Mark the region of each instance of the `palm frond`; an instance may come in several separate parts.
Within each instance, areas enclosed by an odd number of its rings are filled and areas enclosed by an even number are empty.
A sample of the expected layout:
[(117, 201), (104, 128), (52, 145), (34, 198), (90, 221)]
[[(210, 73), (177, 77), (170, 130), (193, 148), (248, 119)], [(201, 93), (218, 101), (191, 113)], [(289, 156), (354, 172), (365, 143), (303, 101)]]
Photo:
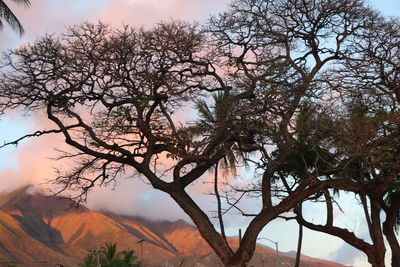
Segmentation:
[[(0, 29), (2, 29), (4, 25), (1, 20), (2, 19), (3, 19), (10, 25), (12, 29), (16, 31), (21, 35), (24, 33), (24, 29), (22, 25), (18, 19), (12, 11), (6, 4), (5, 2), (0, 0)], [(29, 7), (30, 5), (30, 1), (28, 0), (11, 0), (14, 2), (19, 5), (26, 6), (24, 7)]]
[(31, 5), (31, 4), (29, 0), (10, 0), (16, 3), (18, 5), (26, 7), (30, 7)]
[(203, 100), (196, 102), (196, 107), (199, 113), (199, 115), (201, 118), (210, 122), (214, 122), (215, 120), (212, 112), (205, 101)]

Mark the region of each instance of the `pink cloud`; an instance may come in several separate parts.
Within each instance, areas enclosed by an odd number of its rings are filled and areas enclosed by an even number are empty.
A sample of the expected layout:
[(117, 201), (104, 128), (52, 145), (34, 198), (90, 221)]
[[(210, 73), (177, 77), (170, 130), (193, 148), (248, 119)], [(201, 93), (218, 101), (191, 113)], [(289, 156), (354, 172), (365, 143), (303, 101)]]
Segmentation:
[(1, 41), (7, 41), (6, 43), (2, 42), (1, 48), (13, 48), (18, 44), (30, 42), (47, 33), (51, 34), (64, 31), (66, 26), (77, 24), (87, 21), (92, 14), (97, 14), (100, 10), (102, 6), (98, 1), (94, 0), (78, 1), (80, 0), (60, 1), (56, 1), (36, 0), (31, 2), (31, 7), (26, 8), (13, 4), (11, 0), (8, 3), (25, 28), (25, 34), (20, 38), (17, 33), (10, 31), (8, 26), (6, 26), (7, 37), (5, 37), (1, 33)]
[[(49, 158), (54, 157), (54, 147), (65, 148), (63, 137), (52, 134), (44, 137), (27, 139), (19, 143), (17, 147), (9, 147), (9, 158), (16, 161), (16, 164), (11, 164), (9, 168), (4, 169), (0, 174), (0, 191), (6, 190), (27, 184), (39, 184), (54, 177), (54, 167), (58, 164)], [(28, 133), (44, 129), (50, 129), (51, 125), (44, 117), (37, 115), (26, 118), (20, 118), (19, 120)], [(1, 142), (6, 141), (13, 141), (20, 137), (17, 133), (12, 140), (1, 140)]]
[(179, 0), (167, 0), (163, 1), (157, 0), (117, 0), (108, 3), (100, 14), (96, 14), (96, 17), (114, 25), (127, 24), (138, 26), (150, 26), (162, 21), (167, 21), (171, 19), (176, 19), (190, 21), (203, 21), (207, 20), (210, 14), (218, 12), (224, 8), (226, 4), (227, 0), (205, 0), (201, 1), (195, 0), (189, 0), (185, 1)]
[[(140, 215), (152, 220), (174, 220), (180, 218), (189, 219), (175, 202), (168, 196), (164, 193), (153, 189), (147, 182), (145, 178), (138, 178), (134, 172), (125, 174), (127, 178), (121, 177), (117, 179), (115, 189), (112, 182), (110, 186), (97, 187), (90, 191), (87, 205), (91, 208), (98, 210), (106, 210), (125, 215)], [(58, 134), (52, 134), (36, 138), (27, 139), (13, 149), (9, 158), (15, 158), (17, 168), (11, 167), (0, 172), (0, 191), (7, 191), (17, 187), (29, 184), (39, 185), (43, 188), (50, 188), (45, 183), (55, 177), (54, 167), (58, 167), (66, 170), (71, 167), (69, 160), (55, 161), (53, 159), (56, 155), (55, 148), (68, 151), (69, 147), (65, 143), (62, 135)], [(215, 197), (207, 194), (213, 191), (213, 172), (206, 172), (203, 178), (199, 181), (188, 187), (188, 191), (205, 212), (216, 211)], [(26, 120), (25, 126), (29, 132), (44, 129), (50, 129), (55, 125), (43, 115), (36, 114)], [(171, 159), (161, 158), (162, 163), (167, 165), (172, 164)], [(229, 178), (220, 172), (221, 181)], [(113, 198), (113, 202), (108, 200)], [(171, 178), (166, 177), (168, 181)]]
[(0, 36), (1, 45), (2, 51), (6, 48), (13, 48), (20, 44), (31, 42), (37, 38), (47, 33), (51, 34), (56, 33), (64, 32), (66, 27), (82, 23), (87, 21), (96, 22), (100, 20), (118, 27), (127, 24), (137, 27), (154, 25), (158, 22), (174, 19), (193, 21), (206, 21), (212, 13), (217, 13), (224, 9), (228, 0), (205, 0), (201, 1), (195, 0), (127, 0), (112, 0), (105, 1), (93, 0), (79, 1), (80, 0), (60, 1), (34, 0), (30, 8), (23, 8), (14, 4), (10, 3), (10, 7), (21, 21), (25, 29), (25, 35), (21, 38), (7, 26)]

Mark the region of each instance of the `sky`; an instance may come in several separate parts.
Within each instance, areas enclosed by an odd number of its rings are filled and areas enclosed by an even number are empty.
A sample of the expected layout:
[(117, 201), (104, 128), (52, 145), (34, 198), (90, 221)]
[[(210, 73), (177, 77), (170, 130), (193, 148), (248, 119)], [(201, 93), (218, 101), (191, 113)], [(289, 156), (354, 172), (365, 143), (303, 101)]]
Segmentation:
[[(88, 21), (92, 22), (103, 21), (117, 27), (127, 24), (139, 27), (150, 27), (158, 22), (172, 19), (205, 22), (211, 14), (216, 14), (223, 10), (229, 0), (79, 0), (31, 0), (32, 6), (27, 10), (7, 2), (21, 20), (27, 33), (21, 37), (7, 26), (0, 32), (0, 51), (5, 51), (33, 41), (42, 35), (64, 32), (66, 27)], [(24, 142), (17, 147), (8, 147), (0, 150), (0, 192), (28, 183), (41, 184), (54, 175), (53, 168), (64, 164), (53, 160), (55, 154), (54, 148), (63, 148), (63, 139), (58, 136), (48, 136)], [(173, 220), (187, 217), (174, 202), (163, 193), (154, 190), (143, 181), (132, 179), (122, 179), (117, 181), (115, 189), (109, 188), (98, 189), (89, 196), (88, 207), (118, 211), (124, 214), (138, 214), (154, 220), (164, 219)], [(358, 267), (369, 266), (364, 255), (337, 238), (306, 230), (304, 236), (303, 254), (331, 260)], [(23, 116), (16, 111), (0, 118), (0, 144), (25, 134), (35, 129), (48, 126), (41, 113), (29, 117)], [(295, 250), (297, 241), (297, 223), (275, 220), (265, 227), (259, 237), (266, 237), (279, 243), (279, 250), (286, 251)], [(350, 194), (343, 194), (340, 200), (347, 213), (343, 214), (338, 212), (335, 217), (341, 224), (353, 229), (361, 237), (367, 236), (361, 214), (354, 196)], [(372, 0), (368, 2), (387, 16), (396, 16), (400, 14), (400, 0)], [(211, 211), (215, 205), (212, 199), (203, 193), (210, 185), (198, 183), (189, 189), (201, 207)], [(239, 228), (245, 229), (249, 219), (230, 214), (227, 218), (227, 233), (233, 236), (237, 234)], [(310, 205), (305, 208), (306, 217), (316, 222), (322, 218), (317, 215), (324, 211), (319, 205)], [(264, 240), (259, 242), (271, 247), (275, 245)], [(245, 205), (252, 206), (250, 202)]]

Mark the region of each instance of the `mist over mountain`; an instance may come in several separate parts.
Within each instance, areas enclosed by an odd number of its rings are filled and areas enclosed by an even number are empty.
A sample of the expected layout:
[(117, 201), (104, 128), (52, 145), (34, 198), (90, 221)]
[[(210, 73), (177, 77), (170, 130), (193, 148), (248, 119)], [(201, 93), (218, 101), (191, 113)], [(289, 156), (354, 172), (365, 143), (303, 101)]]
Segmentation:
[[(142, 257), (144, 266), (163, 266), (168, 259), (169, 266), (222, 266), (218, 259), (193, 225), (181, 219), (174, 221), (152, 221), (139, 216), (128, 216), (120, 215), (110, 212), (99, 212), (93, 211), (82, 205), (77, 208), (73, 208), (73, 201), (55, 196), (46, 197), (40, 192), (36, 192), (33, 187), (27, 186), (0, 195), (0, 267), (9, 264), (13, 266), (53, 266), (59, 262), (65, 266), (76, 266), (88, 252), (88, 250), (99, 249), (106, 242), (117, 243), (119, 250), (128, 249), (133, 249), (138, 257)], [(274, 266), (276, 257), (275, 251), (267, 247), (258, 246), (250, 265), (259, 266)], [(302, 266), (307, 267), (338, 267), (344, 265), (304, 256)], [(279, 257), (282, 264), (286, 263), (292, 267), (294, 263), (294, 256), (280, 253)], [(238, 238), (229, 237), (228, 242), (235, 248), (238, 244)]]

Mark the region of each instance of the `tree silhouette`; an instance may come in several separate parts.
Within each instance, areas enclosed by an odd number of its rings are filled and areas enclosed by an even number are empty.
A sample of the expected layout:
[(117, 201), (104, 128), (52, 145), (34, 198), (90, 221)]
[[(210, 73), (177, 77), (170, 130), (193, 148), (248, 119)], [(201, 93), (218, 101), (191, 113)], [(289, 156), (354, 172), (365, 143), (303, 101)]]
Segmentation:
[[(182, 22), (161, 23), (151, 29), (134, 29), (127, 27), (116, 31), (103, 24), (85, 24), (73, 27), (64, 35), (44, 37), (32, 44), (18, 48), (6, 57), (0, 78), (0, 110), (4, 112), (22, 108), (26, 113), (43, 111), (55, 127), (26, 135), (8, 144), (16, 144), (25, 138), (50, 134), (61, 134), (73, 149), (60, 155), (60, 159), (74, 159), (71, 169), (59, 170), (54, 181), (60, 192), (67, 190), (76, 201), (83, 201), (93, 186), (111, 183), (118, 177), (139, 176), (147, 180), (155, 189), (163, 191), (173, 199), (193, 221), (202, 236), (226, 266), (246, 266), (253, 256), (258, 235), (269, 222), (289, 212), (303, 226), (336, 235), (366, 253), (371, 264), (377, 267), (383, 266), (385, 251), (379, 214), (383, 207), (383, 199), (390, 190), (398, 190), (400, 118), (398, 99), (399, 20), (383, 18), (359, 0), (234, 0), (226, 12), (212, 18), (206, 28)], [(243, 160), (255, 170), (249, 184), (236, 186), (243, 198), (252, 198), (258, 211), (240, 210), (240, 198), (230, 205), (251, 219), (238, 248), (232, 248), (215, 228), (207, 213), (200, 208), (186, 189), (204, 178), (204, 174), (228, 158), (230, 153), (253, 153)], [(331, 195), (334, 190), (353, 192), (368, 199), (373, 244), (366, 243), (347, 229), (340, 229), (333, 224)], [(327, 218), (325, 225), (309, 224), (299, 208), (301, 202), (326, 200)], [(218, 94), (229, 101), (213, 110), (202, 104), (195, 109), (197, 103)], [(175, 112), (182, 109), (194, 116), (183, 121)], [(239, 167), (237, 162), (231, 161), (233, 167)], [(219, 114), (218, 108), (227, 110)]]

